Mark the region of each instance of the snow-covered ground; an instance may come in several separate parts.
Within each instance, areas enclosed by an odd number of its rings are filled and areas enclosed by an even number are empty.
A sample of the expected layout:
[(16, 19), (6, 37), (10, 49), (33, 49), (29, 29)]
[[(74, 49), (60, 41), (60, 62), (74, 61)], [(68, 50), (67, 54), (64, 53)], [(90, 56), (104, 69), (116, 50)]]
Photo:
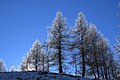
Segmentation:
[(35, 72), (31, 71), (33, 72), (6, 72), (0, 73), (0, 80), (88, 80), (84, 78), (82, 78), (76, 77), (68, 75), (62, 74), (53, 73), (41, 72)]

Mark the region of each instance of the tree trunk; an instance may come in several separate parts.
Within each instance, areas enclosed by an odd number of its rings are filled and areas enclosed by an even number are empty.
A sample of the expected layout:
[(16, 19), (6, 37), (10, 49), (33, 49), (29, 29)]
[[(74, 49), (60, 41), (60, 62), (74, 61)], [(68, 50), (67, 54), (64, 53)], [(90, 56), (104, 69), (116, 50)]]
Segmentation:
[(43, 63), (42, 67), (43, 65), (43, 73), (44, 71), (44, 53), (43, 56), (43, 60), (42, 65)]
[(81, 48), (82, 60), (82, 77), (85, 77), (85, 68), (86, 70), (85, 63), (85, 57), (84, 48), (86, 48), (82, 45), (84, 45), (83, 38), (84, 35), (81, 35)]
[(106, 67), (104, 67), (105, 79), (108, 80), (107, 70)]
[(38, 67), (37, 64), (38, 64), (37, 59), (37, 55), (34, 56), (36, 56), (35, 61), (35, 71), (39, 70), (36, 68)]
[(93, 66), (92, 69), (95, 79), (97, 79)]
[(59, 45), (58, 52), (59, 56), (58, 54), (59, 62), (59, 73), (63, 73), (62, 66), (62, 57), (61, 52), (62, 54), (61, 49), (61, 35), (60, 33), (59, 40)]
[(99, 69), (97, 65), (96, 68), (97, 66), (97, 70), (98, 80), (100, 78), (99, 71)]
[(100, 78), (99, 74), (99, 70), (97, 57), (96, 51), (96, 47), (94, 43), (94, 42), (93, 40), (94, 52), (95, 64), (97, 70), (98, 80)]
[(35, 61), (35, 71), (37, 71), (37, 58)]
[(63, 73), (62, 66), (61, 55), (61, 49), (59, 47), (59, 73)]
[(100, 67), (101, 71), (102, 79), (104, 80), (104, 73), (102, 67), (103, 66)]
[(49, 72), (49, 54), (48, 52), (48, 56), (47, 59), (48, 57), (47, 66), (47, 72)]
[(111, 79), (110, 72), (110, 68), (108, 68), (108, 74), (109, 80)]
[(85, 58), (84, 55), (85, 57), (83, 47), (82, 48), (82, 77), (85, 77)]
[(115, 78), (115, 73), (114, 75), (113, 65), (111, 71), (112, 69), (112, 76), (114, 80)]
[(77, 64), (75, 59), (75, 76), (77, 76)]

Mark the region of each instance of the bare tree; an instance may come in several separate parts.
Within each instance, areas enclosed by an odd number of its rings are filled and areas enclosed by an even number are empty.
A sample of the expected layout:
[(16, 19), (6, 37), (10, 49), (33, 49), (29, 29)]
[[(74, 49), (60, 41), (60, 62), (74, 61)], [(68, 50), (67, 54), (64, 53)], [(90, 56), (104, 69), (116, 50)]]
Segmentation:
[(39, 41), (40, 40), (36, 40), (29, 52), (23, 59), (22, 64), (21, 62), (20, 69), (23, 71), (29, 71), (33, 70), (38, 71), (44, 71), (44, 50), (43, 50), (41, 45)]
[(0, 61), (0, 72), (5, 72), (6, 71), (6, 67), (4, 62), (1, 58)]
[(9, 71), (12, 72), (14, 72), (15, 71), (15, 67), (13, 66), (12, 66)]
[(86, 38), (86, 34), (88, 27), (88, 25), (84, 15), (81, 11), (78, 15), (78, 18), (76, 19), (75, 28), (73, 29), (73, 33), (72, 37), (73, 39), (71, 43), (71, 45), (72, 47), (70, 48), (75, 50), (75, 48), (78, 52), (79, 56), (79, 61), (81, 65), (82, 63), (82, 77), (85, 77), (86, 65), (85, 61), (86, 51), (86, 47), (85, 49), (86, 45), (86, 40), (85, 36)]
[(62, 13), (60, 12), (59, 11), (56, 15), (56, 17), (53, 21), (53, 23), (49, 29), (48, 30), (48, 46), (50, 50), (52, 50), (53, 53), (52, 56), (53, 59), (51, 60), (54, 62), (52, 62), (54, 66), (57, 66), (59, 70), (59, 73), (63, 73), (63, 68), (64, 62), (66, 55), (65, 57), (66, 53), (65, 52), (68, 38), (66, 37), (69, 36), (65, 33), (67, 33), (66, 23), (66, 19), (64, 18), (63, 17)]

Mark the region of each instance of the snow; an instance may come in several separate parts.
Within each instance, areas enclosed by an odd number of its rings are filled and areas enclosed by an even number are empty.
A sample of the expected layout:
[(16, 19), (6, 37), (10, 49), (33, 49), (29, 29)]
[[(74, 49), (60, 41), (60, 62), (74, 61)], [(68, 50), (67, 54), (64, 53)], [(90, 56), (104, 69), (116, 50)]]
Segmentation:
[(1, 72), (0, 75), (0, 80), (86, 80), (88, 79), (76, 77), (69, 75), (54, 73), (40, 72), (29, 71), (31, 72)]
[(89, 80), (85, 78), (84, 78), (80, 78), (80, 80)]

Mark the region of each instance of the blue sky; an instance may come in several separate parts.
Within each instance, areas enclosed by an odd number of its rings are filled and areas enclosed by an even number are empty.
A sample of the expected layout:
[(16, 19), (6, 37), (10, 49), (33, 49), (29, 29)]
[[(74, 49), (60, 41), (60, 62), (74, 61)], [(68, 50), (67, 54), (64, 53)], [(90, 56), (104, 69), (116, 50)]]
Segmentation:
[(118, 33), (120, 29), (116, 26), (119, 22), (120, 24), (119, 19), (116, 15), (119, 10), (117, 7), (117, 2), (120, 1), (120, 0), (0, 0), (0, 58), (2, 58), (5, 62), (8, 69), (13, 65), (16, 67), (20, 64), (21, 61), (23, 56), (25, 55), (36, 39), (39, 39), (41, 43), (46, 40), (47, 36), (47, 27), (50, 26), (55, 16), (57, 11), (62, 11), (64, 17), (66, 17), (68, 25), (73, 26), (74, 26), (75, 22), (75, 20), (77, 17), (78, 12), (82, 12), (81, 11), (85, 14), (87, 19), (89, 23), (94, 23), (97, 27), (99, 31), (101, 31), (105, 37), (109, 39), (110, 43), (113, 44), (115, 43), (115, 37), (117, 33)]

